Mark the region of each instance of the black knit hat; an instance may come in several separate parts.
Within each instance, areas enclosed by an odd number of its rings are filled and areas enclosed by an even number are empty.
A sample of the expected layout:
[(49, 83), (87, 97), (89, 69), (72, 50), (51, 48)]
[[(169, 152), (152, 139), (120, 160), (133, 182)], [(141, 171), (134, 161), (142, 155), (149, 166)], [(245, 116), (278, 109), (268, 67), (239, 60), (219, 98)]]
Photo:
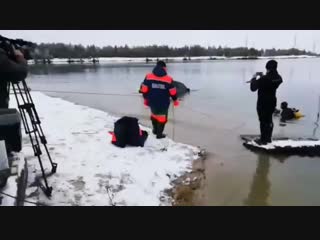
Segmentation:
[(282, 102), (281, 105), (281, 109), (285, 109), (288, 108), (288, 103), (286, 102)]
[(266, 67), (267, 70), (276, 70), (277, 68), (278, 63), (274, 60), (271, 60), (267, 62)]
[(165, 62), (160, 60), (160, 61), (157, 62), (157, 66), (164, 67), (166, 67), (166, 63)]

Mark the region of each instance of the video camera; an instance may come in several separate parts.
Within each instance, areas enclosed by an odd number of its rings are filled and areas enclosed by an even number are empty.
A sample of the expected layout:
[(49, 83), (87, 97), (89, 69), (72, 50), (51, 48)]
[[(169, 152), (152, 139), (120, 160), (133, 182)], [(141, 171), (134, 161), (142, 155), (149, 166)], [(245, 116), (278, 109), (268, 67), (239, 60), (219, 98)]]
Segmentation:
[[(41, 121), (39, 116), (37, 112), (31, 95), (25, 79), (21, 81), (11, 81), (12, 89), (15, 96), (23, 125), (24, 126), (25, 134), (29, 136), (31, 145), (34, 152), (34, 156), (38, 158), (42, 174), (43, 179), (45, 184), (44, 187), (40, 182), (40, 188), (42, 188), (47, 196), (50, 197), (52, 192), (52, 187), (48, 186), (47, 176), (45, 170), (43, 166), (41, 155), (42, 155), (42, 150), (39, 144), (42, 144), (46, 152), (52, 168), (51, 171), (52, 174), (56, 172), (57, 167), (57, 163), (53, 162), (51, 158), (49, 150), (47, 146), (47, 141), (41, 126)], [(9, 58), (14, 61), (16, 60), (15, 50), (20, 50), (24, 54), (24, 58), (28, 60), (32, 59), (31, 50), (35, 50), (37, 44), (20, 39), (9, 39), (4, 37), (0, 35), (0, 48), (4, 50)], [(21, 134), (13, 134), (9, 133), (9, 137), (10, 136), (14, 135), (19, 137), (19, 139), (15, 138), (10, 141), (12, 149), (15, 150), (13, 147), (17, 148), (18, 152), (20, 149), (20, 144), (16, 144), (21, 142)], [(13, 128), (21, 131), (20, 126)], [(15, 120), (16, 124), (21, 119)], [(0, 132), (3, 133), (3, 132), (0, 128)], [(10, 90), (10, 84), (9, 87)]]
[(263, 76), (263, 72), (256, 72), (255, 74), (256, 78), (257, 76), (262, 77)]
[(11, 39), (4, 37), (0, 35), (0, 48), (4, 50), (7, 54), (10, 59), (15, 60), (15, 57), (14, 50), (19, 50), (24, 54), (24, 58), (27, 60), (33, 59), (31, 52), (36, 46), (36, 44), (22, 39)]

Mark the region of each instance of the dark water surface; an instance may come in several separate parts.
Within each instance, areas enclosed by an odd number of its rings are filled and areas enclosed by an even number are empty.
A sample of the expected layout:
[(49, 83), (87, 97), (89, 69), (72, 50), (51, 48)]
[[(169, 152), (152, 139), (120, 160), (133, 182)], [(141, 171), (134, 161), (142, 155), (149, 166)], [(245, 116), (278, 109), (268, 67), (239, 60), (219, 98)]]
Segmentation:
[[(271, 156), (259, 155), (244, 149), (239, 134), (256, 134), (259, 130), (255, 108), (256, 100), (256, 93), (250, 92), (249, 85), (245, 83), (256, 71), (264, 71), (265, 60), (241, 61), (206, 61), (191, 63), (173, 63), (168, 65), (168, 70), (175, 80), (181, 81), (194, 91), (182, 101), (180, 107), (170, 111), (170, 121), (167, 125), (165, 132), (177, 141), (203, 147), (208, 151), (209, 157), (206, 163), (206, 185), (202, 191), (205, 198), (198, 204), (211, 205), (320, 205), (320, 192), (317, 187), (320, 182), (320, 159), (294, 156), (283, 159), (277, 159)], [(150, 126), (148, 110), (143, 106), (141, 98), (137, 93), (138, 88), (146, 73), (152, 69), (152, 65), (133, 63), (129, 64), (81, 65), (71, 65), (31, 66), (31, 72), (28, 81), (33, 90), (42, 90), (110, 94), (114, 95), (99, 95), (72, 93), (45, 93), (51, 96), (56, 96), (73, 102), (109, 112), (119, 116), (128, 115), (139, 117), (141, 124)], [(278, 105), (283, 101), (287, 101), (291, 107), (295, 107), (301, 110), (306, 117), (285, 127), (280, 127), (278, 119), (274, 118), (275, 126), (274, 134), (279, 134), (287, 136), (319, 137), (319, 133), (314, 124), (319, 107), (320, 83), (320, 59), (284, 59), (279, 61), (279, 73), (283, 76), (284, 82), (278, 90)]]

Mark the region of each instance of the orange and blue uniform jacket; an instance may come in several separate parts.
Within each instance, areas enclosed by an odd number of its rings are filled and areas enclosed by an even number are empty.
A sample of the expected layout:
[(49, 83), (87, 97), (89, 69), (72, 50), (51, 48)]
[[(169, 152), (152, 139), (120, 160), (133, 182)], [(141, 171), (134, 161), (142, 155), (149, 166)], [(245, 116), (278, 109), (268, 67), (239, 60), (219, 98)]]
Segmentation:
[(156, 109), (159, 111), (168, 109), (170, 104), (170, 96), (173, 101), (177, 101), (177, 90), (173, 84), (173, 80), (171, 76), (168, 75), (165, 67), (156, 66), (151, 73), (147, 74), (141, 86), (140, 91), (142, 93), (146, 103), (152, 109)]

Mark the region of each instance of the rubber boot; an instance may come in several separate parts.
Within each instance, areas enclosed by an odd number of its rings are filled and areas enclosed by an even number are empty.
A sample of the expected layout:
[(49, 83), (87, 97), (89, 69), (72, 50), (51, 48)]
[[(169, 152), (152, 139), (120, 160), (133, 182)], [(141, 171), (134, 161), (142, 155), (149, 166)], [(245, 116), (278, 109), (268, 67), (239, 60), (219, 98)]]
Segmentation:
[(152, 132), (155, 136), (157, 133), (157, 131), (158, 123), (155, 119), (151, 118), (153, 128)]
[(161, 139), (166, 137), (165, 133), (164, 135), (163, 132), (165, 127), (165, 123), (158, 123), (157, 130), (157, 139)]
[(266, 135), (266, 141), (267, 143), (271, 143), (272, 141), (273, 126), (273, 123), (271, 123), (267, 125), (266, 128), (267, 132)]
[(264, 123), (260, 123), (260, 134), (261, 132), (260, 138), (255, 140), (255, 142), (259, 145), (266, 145), (267, 143), (268, 127), (268, 125)]

